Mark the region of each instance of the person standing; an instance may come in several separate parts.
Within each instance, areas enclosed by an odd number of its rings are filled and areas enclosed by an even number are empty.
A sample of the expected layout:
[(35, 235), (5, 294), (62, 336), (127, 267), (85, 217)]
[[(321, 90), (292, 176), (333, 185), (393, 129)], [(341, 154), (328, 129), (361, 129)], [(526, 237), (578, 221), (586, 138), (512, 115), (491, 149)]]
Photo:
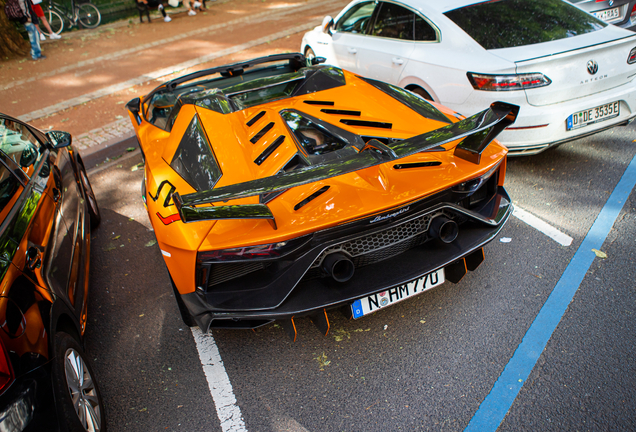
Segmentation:
[(40, 45), (40, 40), (39, 33), (36, 27), (39, 22), (36, 15), (32, 9), (30, 0), (18, 0), (19, 5), (25, 17), (20, 21), (25, 27), (28, 34), (31, 47), (31, 56), (33, 60), (40, 60), (47, 58), (42, 53)]
[[(44, 12), (40, 4), (43, 0), (32, 0), (33, 4), (33, 10), (38, 19), (44, 26), (48, 31), (49, 36), (51, 40), (57, 39), (61, 39), (61, 36), (53, 32), (47, 20), (46, 20)], [(36, 27), (40, 35), (40, 40), (46, 40), (46, 39), (39, 26), (36, 23)]]

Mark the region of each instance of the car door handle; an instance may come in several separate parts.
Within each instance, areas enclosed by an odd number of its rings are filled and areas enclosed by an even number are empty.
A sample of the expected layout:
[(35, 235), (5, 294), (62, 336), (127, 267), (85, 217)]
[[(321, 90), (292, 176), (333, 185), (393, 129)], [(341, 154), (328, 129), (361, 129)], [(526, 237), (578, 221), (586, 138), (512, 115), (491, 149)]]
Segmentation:
[(393, 63), (397, 65), (402, 65), (404, 62), (404, 60), (400, 58), (396, 57), (393, 57), (392, 60)]
[(41, 266), (41, 252), (36, 247), (32, 246), (32, 247), (28, 248), (26, 254), (26, 265), (28, 269), (33, 270)]
[(61, 196), (60, 190), (56, 188), (53, 188), (52, 190), (53, 198), (54, 202), (58, 202)]
[(356, 54), (357, 53), (357, 49), (353, 48), (348, 48), (348, 52), (352, 54)]

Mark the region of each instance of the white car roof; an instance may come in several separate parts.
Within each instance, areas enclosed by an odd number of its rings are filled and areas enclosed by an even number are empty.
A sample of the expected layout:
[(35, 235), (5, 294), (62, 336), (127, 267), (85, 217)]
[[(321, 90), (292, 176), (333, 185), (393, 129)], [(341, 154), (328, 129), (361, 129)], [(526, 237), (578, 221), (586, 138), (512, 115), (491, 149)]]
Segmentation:
[(423, 10), (433, 10), (437, 12), (442, 13), (469, 5), (474, 4), (481, 3), (488, 0), (397, 0), (403, 3), (419, 9), (420, 8)]

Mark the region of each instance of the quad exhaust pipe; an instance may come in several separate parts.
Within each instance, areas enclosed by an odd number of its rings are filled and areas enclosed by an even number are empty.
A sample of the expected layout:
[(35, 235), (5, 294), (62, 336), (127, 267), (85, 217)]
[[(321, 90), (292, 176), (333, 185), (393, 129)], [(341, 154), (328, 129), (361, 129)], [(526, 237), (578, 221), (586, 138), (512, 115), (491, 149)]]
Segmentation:
[(457, 238), (459, 230), (457, 223), (450, 219), (444, 216), (437, 216), (430, 222), (429, 231), (429, 235), (434, 238), (436, 238), (447, 244), (451, 243)]
[(336, 281), (342, 283), (349, 281), (353, 277), (355, 270), (355, 265), (345, 254), (338, 252), (327, 255), (324, 259), (322, 265), (322, 269)]

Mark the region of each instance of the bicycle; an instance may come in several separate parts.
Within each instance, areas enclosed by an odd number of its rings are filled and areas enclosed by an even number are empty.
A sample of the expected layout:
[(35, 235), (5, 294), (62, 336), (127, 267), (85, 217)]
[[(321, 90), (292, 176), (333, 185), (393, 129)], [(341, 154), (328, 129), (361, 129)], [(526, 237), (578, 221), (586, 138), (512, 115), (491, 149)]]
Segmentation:
[[(76, 4), (74, 0), (71, 0), (71, 9), (61, 4), (56, 3), (52, 0), (49, 0), (48, 10), (45, 12), (45, 16), (53, 32), (59, 35), (64, 28), (65, 18), (70, 24), (70, 28), (81, 25), (82, 27), (92, 29), (98, 27), (101, 21), (101, 15), (97, 7), (90, 2), (86, 3)], [(50, 36), (49, 32), (43, 31), (46, 36)]]

